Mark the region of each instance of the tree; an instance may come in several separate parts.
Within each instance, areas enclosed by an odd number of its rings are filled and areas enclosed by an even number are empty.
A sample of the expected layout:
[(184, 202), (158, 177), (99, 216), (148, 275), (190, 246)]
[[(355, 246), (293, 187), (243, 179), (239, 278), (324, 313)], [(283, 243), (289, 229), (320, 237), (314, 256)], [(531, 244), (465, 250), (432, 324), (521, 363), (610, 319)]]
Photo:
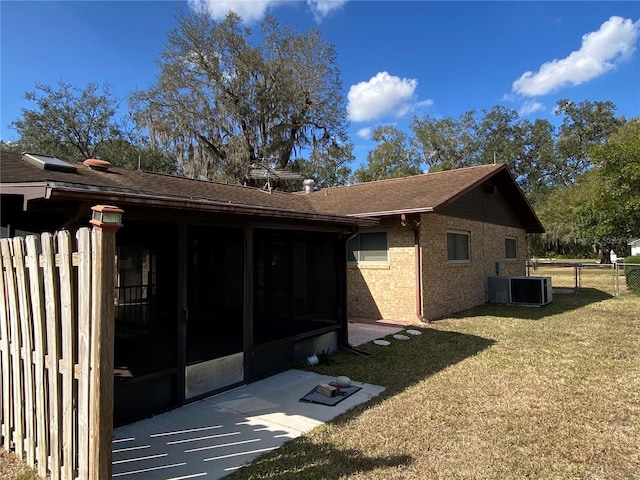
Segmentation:
[(171, 174), (176, 172), (176, 166), (175, 157), (169, 152), (164, 152), (150, 147), (145, 143), (135, 143), (134, 141), (123, 138), (110, 140), (101, 145), (97, 151), (100, 158), (110, 161), (114, 165), (119, 167), (133, 170), (137, 169)]
[(255, 47), (251, 42), (253, 32), (243, 26), (240, 17), (231, 12), (220, 24), (203, 11), (179, 18), (179, 27), (170, 34), (160, 62), (160, 73), (156, 83), (147, 91), (135, 92), (130, 101), (137, 124), (147, 132), (153, 146), (167, 146), (176, 151), (181, 168), (186, 175), (233, 182), (243, 181), (252, 165), (264, 161), (275, 162), (277, 168), (285, 168), (301, 151), (310, 151), (314, 161), (330, 156), (332, 148), (346, 148), (346, 111), (334, 48), (323, 41), (319, 33), (295, 34), (290, 27), (281, 28), (271, 15), (262, 21), (261, 44)]
[(372, 139), (378, 143), (374, 149), (367, 154), (367, 166), (362, 166), (354, 172), (354, 180), (358, 182), (364, 182), (415, 175), (421, 173), (420, 165), (422, 160), (410, 144), (408, 135), (393, 126), (380, 126), (373, 131)]
[(580, 257), (593, 252), (593, 246), (591, 241), (585, 237), (579, 217), (582, 206), (589, 202), (599, 191), (599, 179), (598, 172), (591, 171), (581, 175), (573, 184), (556, 186), (543, 198), (536, 204), (536, 212), (546, 232), (540, 236), (532, 239), (532, 252), (538, 256), (544, 256), (547, 251), (557, 255), (567, 255)]
[(312, 151), (309, 160), (298, 159), (296, 163), (300, 165), (299, 170), (301, 174), (308, 178), (314, 179), (316, 187), (321, 188), (338, 185), (343, 185), (347, 184), (351, 175), (351, 169), (348, 164), (352, 162), (355, 158), (352, 153), (353, 144), (341, 145), (337, 143), (333, 143), (328, 147), (326, 151), (316, 150)]
[(554, 174), (558, 181), (565, 183), (570, 183), (577, 177), (591, 168), (592, 164), (589, 153), (592, 147), (605, 143), (608, 137), (624, 122), (623, 118), (615, 116), (616, 107), (612, 102), (590, 101), (584, 101), (578, 103), (564, 99), (557, 102), (556, 115), (563, 115), (563, 120), (557, 141), (558, 156), (562, 161)]
[(117, 100), (111, 93), (108, 85), (100, 86), (96, 83), (90, 83), (82, 90), (67, 83), (59, 82), (57, 88), (42, 84), (36, 84), (34, 91), (25, 93), (25, 99), (36, 103), (37, 109), (22, 109), (23, 119), (14, 121), (10, 124), (21, 137), (20, 142), (25, 150), (51, 155), (70, 160), (82, 160), (98, 156), (98, 151), (104, 143), (120, 137), (120, 129), (114, 119), (118, 104)]
[(498, 162), (507, 164), (520, 186), (530, 199), (540, 199), (554, 182), (550, 172), (557, 170), (557, 158), (555, 154), (554, 128), (547, 120), (537, 120), (533, 123), (520, 119), (516, 111), (498, 105), (489, 110), (484, 110), (479, 114), (474, 111), (468, 111), (457, 119), (447, 117), (437, 120), (426, 116), (422, 118), (414, 117), (411, 126), (414, 136), (411, 141), (415, 148), (422, 156), (430, 171), (444, 170)]
[(549, 248), (559, 253), (568, 246), (572, 252), (581, 252), (586, 248), (597, 254), (601, 263), (610, 263), (610, 251), (613, 249), (619, 252), (624, 249), (629, 238), (636, 236), (640, 229), (640, 165), (637, 160), (640, 156), (640, 119), (635, 118), (625, 123), (618, 130), (611, 134), (604, 144), (592, 147), (589, 154), (592, 167), (586, 172), (576, 177), (571, 184), (556, 187), (537, 208), (537, 212), (547, 231), (545, 238)]
[(478, 164), (490, 164), (495, 162), (506, 163), (512, 170), (518, 159), (522, 158), (524, 150), (524, 142), (522, 122), (517, 111), (498, 105), (487, 111), (483, 110), (482, 115), (477, 124), (476, 131), (477, 146), (478, 150), (476, 154)]
[(479, 146), (479, 142), (476, 136), (477, 126), (475, 116), (475, 111), (468, 111), (457, 120), (449, 117), (437, 120), (428, 116), (420, 117), (414, 117), (410, 127), (413, 133), (412, 145), (422, 155), (422, 161), (426, 163), (428, 171), (446, 170), (474, 165)]
[(147, 170), (169, 173), (175, 172), (175, 161), (172, 155), (149, 146), (145, 138), (137, 134), (130, 122), (118, 120), (116, 113), (120, 103), (112, 94), (108, 85), (100, 86), (96, 83), (90, 83), (83, 90), (61, 81), (56, 88), (48, 85), (36, 84), (35, 91), (25, 93), (25, 98), (36, 103), (37, 109), (23, 109), (23, 119), (14, 121), (11, 125), (22, 136), (19, 140), (10, 144), (3, 143), (1, 148), (13, 151), (26, 151), (58, 157), (65, 160), (83, 161), (88, 158), (102, 158), (117, 166), (130, 169), (143, 168)]
[(0, 151), (19, 153), (26, 151), (27, 149), (25, 148), (20, 140), (16, 141), (8, 141), (0, 140)]
[(593, 172), (599, 176), (598, 190), (580, 207), (579, 216), (583, 237), (595, 244), (601, 246), (601, 250), (607, 254), (602, 261), (609, 262), (608, 253), (612, 247), (626, 245), (627, 240), (640, 232), (640, 152), (640, 117), (627, 122), (611, 135), (604, 144), (593, 147), (589, 152), (596, 167)]
[(555, 129), (548, 120), (537, 119), (532, 123), (525, 119), (522, 126), (524, 149), (520, 157), (516, 159), (512, 167), (518, 183), (533, 204), (538, 204), (556, 185), (556, 180), (553, 173), (557, 170), (557, 159), (554, 133)]

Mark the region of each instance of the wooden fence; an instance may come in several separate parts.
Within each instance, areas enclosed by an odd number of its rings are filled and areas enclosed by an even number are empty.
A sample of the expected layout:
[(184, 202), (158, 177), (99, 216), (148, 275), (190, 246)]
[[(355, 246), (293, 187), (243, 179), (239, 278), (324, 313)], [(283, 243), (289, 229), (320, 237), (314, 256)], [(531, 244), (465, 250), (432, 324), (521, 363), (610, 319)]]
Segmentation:
[(113, 404), (113, 302), (115, 270), (115, 231), (95, 227), (78, 229), (74, 243), (69, 231), (0, 240), (0, 400), (0, 444), (5, 450), (13, 452), (36, 470), (39, 476), (60, 480), (111, 479), (111, 448)]

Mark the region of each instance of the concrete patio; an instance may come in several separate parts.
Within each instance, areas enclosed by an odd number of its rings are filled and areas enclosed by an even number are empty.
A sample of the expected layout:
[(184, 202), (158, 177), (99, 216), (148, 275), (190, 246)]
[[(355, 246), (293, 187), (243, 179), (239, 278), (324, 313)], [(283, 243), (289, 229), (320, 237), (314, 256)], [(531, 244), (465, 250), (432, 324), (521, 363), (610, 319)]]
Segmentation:
[[(359, 391), (334, 406), (300, 402), (301, 398), (319, 384), (333, 382), (335, 378), (301, 370), (290, 370), (274, 376), (120, 428), (114, 430), (113, 453), (113, 478), (156, 480), (179, 480), (196, 478), (219, 479), (259, 456), (279, 447), (286, 441), (301, 435), (381, 393), (384, 387), (353, 381), (352, 385), (362, 387)], [(400, 331), (402, 326), (395, 326), (349, 322), (349, 334), (352, 345), (356, 346)]]

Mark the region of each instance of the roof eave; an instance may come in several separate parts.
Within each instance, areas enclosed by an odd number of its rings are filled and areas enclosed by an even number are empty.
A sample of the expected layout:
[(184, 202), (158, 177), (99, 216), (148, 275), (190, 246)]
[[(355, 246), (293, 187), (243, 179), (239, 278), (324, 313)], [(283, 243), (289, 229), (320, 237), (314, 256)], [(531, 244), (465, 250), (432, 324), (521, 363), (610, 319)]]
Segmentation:
[(7, 195), (18, 195), (23, 197), (23, 209), (27, 210), (27, 205), (30, 200), (41, 199), (49, 199), (53, 188), (48, 182), (26, 182), (22, 183), (0, 184), (0, 194)]
[(387, 211), (371, 212), (348, 214), (349, 217), (359, 218), (376, 217), (380, 217), (398, 215), (405, 214), (428, 213), (433, 212), (433, 208), (429, 207), (419, 207), (421, 208), (405, 209), (391, 210)]
[(181, 210), (202, 211), (217, 213), (248, 215), (311, 221), (343, 225), (367, 226), (377, 224), (377, 219), (356, 218), (340, 215), (325, 214), (298, 210), (293, 210), (233, 203), (228, 203), (206, 199), (162, 196), (146, 194), (135, 192), (91, 191), (81, 188), (66, 186), (60, 186), (51, 190), (47, 198), (56, 199), (86, 200), (89, 193), (92, 200), (97, 202), (126, 205), (141, 205)]

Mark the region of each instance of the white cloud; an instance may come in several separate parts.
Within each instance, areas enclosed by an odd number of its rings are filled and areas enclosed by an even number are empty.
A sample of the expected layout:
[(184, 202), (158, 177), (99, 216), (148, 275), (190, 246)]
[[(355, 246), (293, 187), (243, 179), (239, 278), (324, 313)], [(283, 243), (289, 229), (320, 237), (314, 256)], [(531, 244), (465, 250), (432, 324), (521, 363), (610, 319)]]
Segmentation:
[(307, 0), (307, 4), (310, 8), (314, 15), (316, 21), (319, 21), (326, 17), (331, 13), (342, 8), (342, 6), (349, 0)]
[(522, 116), (526, 116), (536, 112), (541, 111), (545, 109), (543, 104), (537, 101), (526, 101), (519, 110), (519, 114)]
[(616, 67), (619, 63), (632, 57), (636, 49), (636, 45), (640, 32), (640, 20), (635, 23), (631, 20), (616, 16), (612, 16), (609, 20), (603, 23), (598, 31), (588, 33), (583, 35), (581, 49), (572, 52), (564, 59), (555, 59), (542, 65), (536, 74), (530, 71), (525, 72), (521, 77), (513, 82), (512, 88), (514, 92), (527, 96), (537, 96), (544, 95), (567, 85), (578, 85), (593, 79)]
[(358, 122), (372, 120), (388, 115), (400, 117), (406, 114), (411, 108), (411, 102), (418, 84), (417, 80), (395, 77), (386, 72), (381, 72), (366, 82), (361, 82), (350, 87), (348, 95), (348, 112), (350, 120)]
[(365, 139), (369, 139), (371, 136), (372, 130), (370, 127), (366, 127), (366, 128), (359, 129), (356, 134), (359, 137)]
[(270, 7), (283, 3), (281, 0), (188, 0), (189, 7), (197, 11), (204, 9), (216, 20), (222, 20), (227, 15), (229, 11), (233, 11), (242, 18), (243, 21), (250, 23), (261, 20)]
[[(278, 5), (291, 4), (291, 0), (188, 0), (189, 7), (197, 11), (204, 9), (216, 20), (223, 20), (229, 11), (233, 11), (237, 14), (247, 23), (251, 23), (256, 22), (262, 19), (269, 8)], [(341, 8), (349, 0), (305, 0), (317, 22), (320, 21), (331, 13)]]
[(429, 99), (422, 101), (418, 102), (413, 106), (417, 108), (422, 107), (428, 107), (433, 105), (434, 103), (433, 99)]

